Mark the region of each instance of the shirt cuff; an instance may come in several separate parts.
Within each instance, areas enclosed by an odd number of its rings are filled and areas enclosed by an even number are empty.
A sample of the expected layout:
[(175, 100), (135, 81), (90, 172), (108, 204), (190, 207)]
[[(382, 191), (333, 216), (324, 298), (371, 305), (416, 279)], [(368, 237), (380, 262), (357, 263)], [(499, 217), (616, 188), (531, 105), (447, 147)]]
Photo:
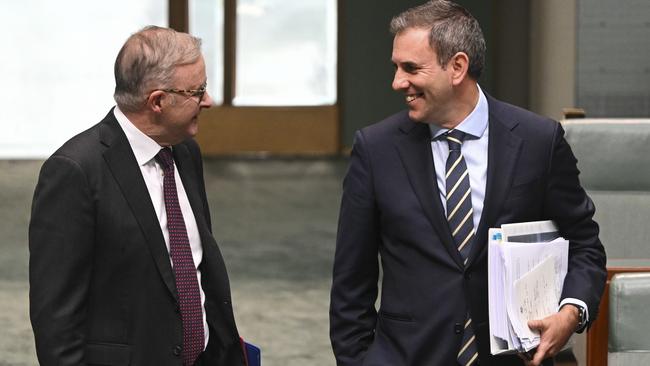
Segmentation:
[(582, 307), (585, 311), (586, 319), (589, 320), (589, 311), (587, 306), (586, 303), (581, 300), (573, 298), (564, 298), (560, 303), (558, 307), (558, 311), (563, 306), (567, 304), (571, 304), (576, 305)]

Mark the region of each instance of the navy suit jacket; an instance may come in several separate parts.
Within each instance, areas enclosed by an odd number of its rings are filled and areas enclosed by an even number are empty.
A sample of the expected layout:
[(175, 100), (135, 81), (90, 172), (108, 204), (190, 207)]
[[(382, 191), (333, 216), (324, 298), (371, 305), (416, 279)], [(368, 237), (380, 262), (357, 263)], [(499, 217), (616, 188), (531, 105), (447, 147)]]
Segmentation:
[[(596, 317), (606, 275), (604, 249), (598, 238), (599, 228), (593, 220), (594, 206), (579, 183), (576, 161), (559, 123), (489, 97), (489, 135), (487, 184), (483, 211), (466, 268), (455, 246), (439, 196), (430, 143), (430, 131), (427, 125), (409, 120), (406, 110), (357, 132), (347, 174), (344, 180), (331, 294), (330, 317), (330, 335), (338, 366), (455, 365), (462, 335), (457, 330), (469, 311), (473, 320), (481, 365), (517, 365), (522, 363), (516, 356), (490, 357), (487, 297), (487, 229), (506, 223), (543, 220), (555, 220), (563, 236), (570, 241), (569, 268), (561, 296), (582, 299), (588, 305), (591, 321)], [(382, 272), (380, 310), (375, 309), (381, 267)]]
[[(30, 262), (30, 314), (35, 337), (37, 355), (41, 365), (181, 365), (182, 326), (174, 277), (162, 232), (141, 172), (127, 139), (111, 110), (103, 121), (68, 141), (44, 163), (34, 195), (29, 232)], [(173, 147), (174, 158), (197, 223), (203, 247), (202, 274), (202, 287), (206, 296), (205, 308), (210, 335), (208, 346), (201, 359), (211, 365), (228, 366), (245, 364), (233, 315), (228, 278), (222, 256), (212, 235), (210, 217), (204, 185), (201, 156), (197, 143), (189, 140)]]

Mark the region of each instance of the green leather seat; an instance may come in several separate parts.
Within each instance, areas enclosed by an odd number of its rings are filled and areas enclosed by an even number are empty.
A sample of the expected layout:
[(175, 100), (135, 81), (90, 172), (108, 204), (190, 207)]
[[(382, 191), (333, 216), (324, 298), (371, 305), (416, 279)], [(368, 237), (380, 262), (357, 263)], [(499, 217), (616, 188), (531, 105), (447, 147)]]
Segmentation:
[(610, 283), (609, 332), (609, 343), (608, 366), (619, 366), (650, 365), (650, 338), (648, 334), (650, 327), (650, 273), (627, 273), (615, 275)]
[(581, 182), (596, 205), (595, 220), (599, 223), (601, 230), (600, 237), (609, 258), (650, 258), (650, 120), (596, 119), (577, 119), (563, 121), (567, 139), (570, 144), (577, 159)]
[[(647, 267), (650, 262), (650, 119), (640, 120), (606, 119), (575, 119), (562, 121), (567, 138), (578, 161), (581, 183), (595, 203), (595, 219), (600, 225), (600, 238), (606, 250), (609, 265), (616, 267)], [(617, 278), (610, 286), (610, 302), (609, 313), (599, 315), (609, 315), (610, 331), (608, 336), (609, 348), (609, 366), (650, 365), (650, 338), (644, 334), (650, 330), (650, 275), (639, 276), (624, 274)]]

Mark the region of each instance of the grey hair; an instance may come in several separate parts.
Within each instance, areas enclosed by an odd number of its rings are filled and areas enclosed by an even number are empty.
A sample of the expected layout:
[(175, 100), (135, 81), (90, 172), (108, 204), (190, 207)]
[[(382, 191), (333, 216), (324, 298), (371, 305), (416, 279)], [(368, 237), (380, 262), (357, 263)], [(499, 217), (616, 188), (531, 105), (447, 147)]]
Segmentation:
[(451, 1), (443, 0), (432, 0), (424, 4), (406, 10), (392, 19), (390, 25), (391, 34), (395, 35), (409, 28), (419, 28), (430, 29), (429, 40), (429, 45), (437, 53), (439, 65), (444, 69), (453, 56), (460, 51), (466, 53), (469, 59), (468, 73), (474, 80), (478, 80), (484, 68), (486, 47), (484, 37), (477, 20), (463, 7)]
[(176, 66), (195, 63), (201, 56), (201, 40), (186, 33), (178, 32), (172, 29), (153, 26), (147, 26), (129, 37), (119, 52), (115, 62), (114, 71), (116, 84), (114, 98), (120, 109), (127, 111), (137, 111), (144, 105), (147, 93), (158, 88), (171, 87)]

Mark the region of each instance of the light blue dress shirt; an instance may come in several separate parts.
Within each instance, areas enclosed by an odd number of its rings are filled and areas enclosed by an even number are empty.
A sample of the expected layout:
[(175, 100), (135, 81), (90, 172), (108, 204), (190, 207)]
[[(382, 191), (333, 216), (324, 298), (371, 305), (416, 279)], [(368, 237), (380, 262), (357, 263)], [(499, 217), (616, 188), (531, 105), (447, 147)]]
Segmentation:
[[(488, 121), (489, 116), (487, 99), (478, 85), (479, 98), (472, 112), (454, 129), (464, 132), (468, 135), (462, 144), (461, 151), (466, 163), (470, 180), (471, 194), (471, 199), (473, 210), (473, 220), (475, 232), (477, 230), (483, 208), (487, 178), (488, 146), (488, 134), (489, 130)], [(436, 175), (436, 179), (440, 194), (440, 198), (446, 213), (446, 161), (449, 154), (448, 141), (440, 136), (449, 131), (434, 124), (429, 124), (432, 138), (431, 146)]]

